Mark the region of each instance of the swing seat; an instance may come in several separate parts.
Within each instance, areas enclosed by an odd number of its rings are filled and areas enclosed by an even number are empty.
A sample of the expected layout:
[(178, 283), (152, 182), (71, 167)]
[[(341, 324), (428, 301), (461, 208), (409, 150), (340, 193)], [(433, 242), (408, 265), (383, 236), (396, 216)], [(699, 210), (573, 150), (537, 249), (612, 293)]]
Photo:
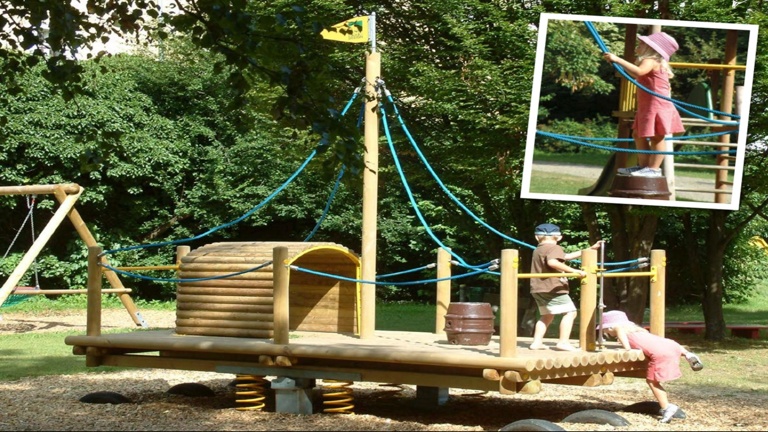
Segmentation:
[(13, 306), (19, 304), (28, 299), (31, 298), (29, 295), (18, 294), (14, 294), (15, 292), (22, 291), (30, 291), (38, 289), (32, 286), (17, 286), (2, 304), (2, 307), (8, 307)]
[(14, 289), (4, 302), (3, 301), (2, 307), (8, 307), (13, 306), (31, 298), (31, 296), (22, 294), (13, 294), (20, 291), (35, 291), (40, 289), (34, 286), (18, 286), (14, 288)]

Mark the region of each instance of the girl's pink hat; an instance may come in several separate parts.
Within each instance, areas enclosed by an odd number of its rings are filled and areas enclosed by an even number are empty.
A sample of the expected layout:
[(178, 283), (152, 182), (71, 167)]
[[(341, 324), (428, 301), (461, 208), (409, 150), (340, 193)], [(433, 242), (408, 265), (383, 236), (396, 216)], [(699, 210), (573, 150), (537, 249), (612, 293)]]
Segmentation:
[(645, 43), (655, 51), (659, 53), (665, 60), (669, 61), (671, 56), (679, 49), (679, 46), (673, 37), (663, 32), (657, 32), (659, 33), (654, 33), (647, 36), (638, 36), (639, 39)]
[(628, 318), (626, 314), (622, 311), (616, 310), (604, 312), (601, 319), (601, 324), (596, 327), (596, 331), (602, 328), (611, 328), (617, 325), (622, 325), (633, 324)]

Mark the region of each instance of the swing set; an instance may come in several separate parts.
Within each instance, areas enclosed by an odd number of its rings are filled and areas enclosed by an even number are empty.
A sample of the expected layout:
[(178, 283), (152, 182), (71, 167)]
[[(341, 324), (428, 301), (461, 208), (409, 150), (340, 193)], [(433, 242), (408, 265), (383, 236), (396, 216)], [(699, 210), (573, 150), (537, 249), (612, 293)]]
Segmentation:
[[(64, 220), (68, 218), (87, 247), (96, 246), (97, 242), (89, 230), (79, 213), (74, 206), (84, 189), (76, 184), (53, 184), (49, 185), (5, 186), (0, 187), (0, 196), (11, 196), (22, 195), (27, 196), (28, 213), (4, 255), (3, 260), (7, 257), (27, 223), (31, 221), (32, 237), (32, 244), (11, 273), (0, 289), (0, 306), (16, 304), (31, 295), (52, 295), (87, 294), (87, 289), (40, 289), (36, 260), (41, 251)], [(102, 293), (116, 294), (137, 326), (148, 327), (130, 296), (132, 290), (124, 286), (115, 272), (106, 272), (105, 276), (112, 288), (102, 290)], [(60, 205), (39, 235), (35, 236), (34, 218), (33, 214), (37, 195), (53, 195)], [(35, 286), (16, 286), (32, 266), (34, 272)], [(102, 258), (102, 263), (107, 264), (106, 258)]]

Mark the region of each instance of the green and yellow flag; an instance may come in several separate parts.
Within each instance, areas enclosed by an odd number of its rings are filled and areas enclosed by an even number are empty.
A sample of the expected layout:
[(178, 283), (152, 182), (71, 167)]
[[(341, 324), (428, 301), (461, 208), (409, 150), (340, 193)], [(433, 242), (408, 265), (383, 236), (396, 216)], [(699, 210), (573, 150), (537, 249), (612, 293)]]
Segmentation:
[(369, 16), (359, 16), (334, 25), (329, 29), (323, 30), (320, 35), (325, 39), (351, 43), (365, 43), (369, 41)]

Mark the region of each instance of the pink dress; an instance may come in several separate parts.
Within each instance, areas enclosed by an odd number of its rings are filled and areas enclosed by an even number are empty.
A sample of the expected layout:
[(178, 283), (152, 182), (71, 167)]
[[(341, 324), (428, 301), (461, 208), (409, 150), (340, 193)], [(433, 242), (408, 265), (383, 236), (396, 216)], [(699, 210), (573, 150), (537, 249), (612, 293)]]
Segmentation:
[[(672, 134), (685, 132), (679, 113), (675, 106), (668, 100), (658, 97), (638, 88), (637, 93), (637, 109), (633, 126), (638, 136), (645, 138), (655, 136)], [(669, 97), (671, 93), (668, 72), (661, 67), (658, 71), (652, 71), (645, 75), (637, 77), (637, 82), (646, 88), (656, 93)]]
[(646, 378), (653, 381), (662, 382), (672, 381), (681, 377), (682, 375), (679, 365), (679, 361), (682, 354), (682, 347), (675, 341), (652, 334), (648, 332), (637, 331), (627, 333), (627, 337), (631, 348), (643, 350), (644, 355), (649, 359)]

